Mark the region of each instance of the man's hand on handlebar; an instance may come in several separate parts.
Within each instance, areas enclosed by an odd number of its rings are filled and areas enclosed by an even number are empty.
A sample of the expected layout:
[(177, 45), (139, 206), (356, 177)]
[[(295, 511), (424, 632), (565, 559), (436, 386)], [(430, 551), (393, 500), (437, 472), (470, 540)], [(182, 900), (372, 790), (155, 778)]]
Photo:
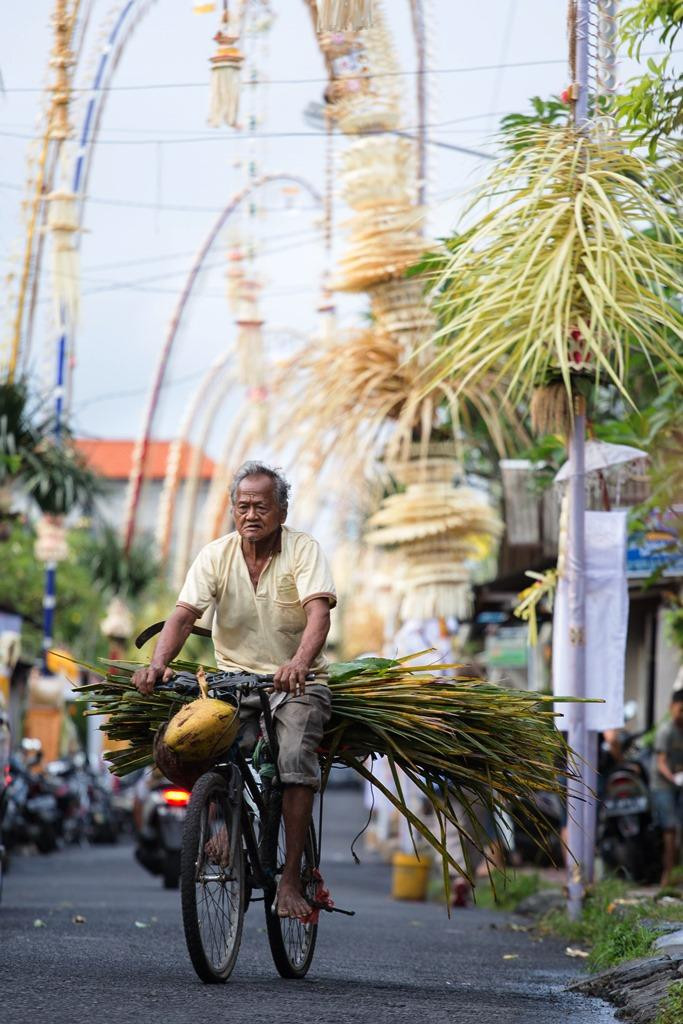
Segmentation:
[(294, 695), (302, 695), (305, 691), (305, 685), (310, 666), (303, 661), (295, 658), (280, 667), (275, 673), (273, 677), (273, 688), (277, 691), (288, 692)]
[(132, 682), (141, 694), (148, 696), (152, 694), (155, 686), (158, 682), (166, 682), (172, 678), (174, 674), (173, 670), (166, 667), (149, 665), (151, 666), (139, 669), (132, 675)]

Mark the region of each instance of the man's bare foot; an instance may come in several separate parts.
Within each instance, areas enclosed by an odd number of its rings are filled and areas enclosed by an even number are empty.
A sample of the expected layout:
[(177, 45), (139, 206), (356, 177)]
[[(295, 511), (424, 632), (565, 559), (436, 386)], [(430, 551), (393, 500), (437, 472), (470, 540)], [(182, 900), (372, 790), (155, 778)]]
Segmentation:
[(213, 837), (206, 842), (204, 849), (205, 855), (214, 863), (223, 868), (228, 865), (230, 852), (230, 847), (228, 835), (226, 827), (222, 826)]
[(312, 907), (303, 896), (299, 884), (290, 882), (283, 875), (279, 882), (276, 899), (277, 915), (282, 918), (300, 918), (308, 916), (311, 912)]

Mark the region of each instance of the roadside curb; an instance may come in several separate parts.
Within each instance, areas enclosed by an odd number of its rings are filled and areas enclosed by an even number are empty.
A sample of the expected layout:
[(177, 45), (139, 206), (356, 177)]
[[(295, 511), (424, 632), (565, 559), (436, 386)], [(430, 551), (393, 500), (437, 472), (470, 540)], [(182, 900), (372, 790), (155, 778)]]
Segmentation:
[(662, 954), (624, 963), (587, 978), (583, 978), (569, 985), (568, 990), (600, 998), (611, 1003), (619, 1008), (618, 1017), (636, 1024), (654, 1024), (662, 1002), (666, 998), (673, 983), (683, 980), (683, 953)]

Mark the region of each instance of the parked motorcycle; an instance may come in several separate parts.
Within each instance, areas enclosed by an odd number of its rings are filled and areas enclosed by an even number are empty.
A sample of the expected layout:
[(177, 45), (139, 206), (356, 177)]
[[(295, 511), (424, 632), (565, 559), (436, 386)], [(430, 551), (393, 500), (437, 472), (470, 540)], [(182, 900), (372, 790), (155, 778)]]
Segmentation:
[(46, 784), (51, 787), (57, 802), (59, 813), (59, 837), (67, 844), (80, 844), (88, 837), (90, 825), (90, 781), (86, 766), (86, 759), (83, 754), (77, 753), (71, 757), (63, 758), (49, 762), (46, 766)]
[(40, 742), (32, 739), (23, 739), (21, 746), (21, 755), (12, 755), (10, 759), (10, 781), (6, 795), (6, 803), (2, 823), (3, 842), (8, 849), (25, 844), (35, 844), (40, 853), (50, 853), (56, 848), (59, 829), (59, 812), (56, 798), (51, 787), (40, 773), (34, 773), (30, 769), (39, 763), (42, 753)]
[(638, 741), (644, 733), (635, 733), (623, 737), (621, 759), (606, 773), (604, 795), (600, 808), (598, 827), (598, 850), (607, 868), (631, 881), (649, 883), (658, 881), (662, 870), (662, 847), (661, 831), (653, 820), (649, 786), (649, 752), (639, 747)]
[(189, 791), (172, 785), (167, 780), (148, 778), (138, 789), (136, 797), (135, 818), (137, 830), (135, 856), (139, 863), (154, 875), (162, 875), (164, 888), (173, 889), (178, 888), (180, 876), (180, 856), (183, 827), (190, 795)]
[(114, 805), (113, 796), (112, 776), (105, 769), (99, 770), (88, 768), (90, 809), (89, 830), (88, 836), (92, 843), (114, 843), (118, 841), (120, 828), (116, 809)]

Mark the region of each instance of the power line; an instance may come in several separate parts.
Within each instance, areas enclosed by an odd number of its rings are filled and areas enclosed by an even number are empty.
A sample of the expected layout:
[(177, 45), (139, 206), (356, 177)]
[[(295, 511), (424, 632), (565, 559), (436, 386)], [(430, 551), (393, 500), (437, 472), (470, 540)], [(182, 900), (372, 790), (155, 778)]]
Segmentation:
[[(444, 127), (483, 119), (493, 116), (503, 116), (509, 113), (509, 109), (468, 115), (437, 122), (425, 127)], [(110, 132), (124, 134), (148, 134), (156, 130), (158, 126), (154, 128), (136, 127), (108, 128)], [(0, 129), (24, 129), (28, 130), (32, 128), (32, 124), (13, 122), (0, 122)], [(164, 130), (179, 135), (188, 134), (196, 129), (192, 126), (180, 129), (172, 129), (165, 126)], [(216, 136), (216, 129), (209, 129), (204, 133), (207, 138), (212, 138)]]
[[(228, 136), (222, 133), (207, 134), (184, 137), (148, 137), (137, 139), (118, 139), (97, 137), (97, 145), (121, 146), (168, 145), (193, 144), (208, 142), (225, 143), (228, 137), (231, 143), (236, 142), (250, 143), (255, 140), (278, 139), (326, 138), (327, 132), (310, 130), (290, 130), (286, 131), (273, 131), (238, 133)], [(385, 130), (370, 130), (344, 133), (345, 137), (363, 137), (393, 135), (398, 134), (397, 130), (389, 129)], [(401, 135), (421, 130), (442, 128), (454, 122), (437, 122), (437, 123), (406, 127), (400, 130)], [(11, 138), (32, 141), (38, 137), (35, 133), (0, 130), (0, 137)]]
[[(422, 75), (444, 75), (469, 73), (566, 64), (568, 59), (564, 56), (559, 58), (494, 64), (421, 70), (413, 69), (375, 74), (354, 76), (357, 80), (366, 79), (394, 77), (416, 77)], [(172, 82), (109, 86), (108, 91), (124, 92), (181, 89), (208, 88), (208, 81), (198, 82)], [(328, 77), (315, 77), (313, 78), (296, 78), (278, 79), (262, 78), (244, 84), (249, 86), (262, 85), (281, 85), (326, 84), (330, 81)], [(5, 87), (4, 93), (44, 93), (44, 88), (19, 86), (17, 87)], [(660, 56), (670, 53), (675, 55), (683, 50), (659, 50), (640, 54), (643, 57)], [(91, 93), (91, 88), (73, 88), (72, 93)]]

